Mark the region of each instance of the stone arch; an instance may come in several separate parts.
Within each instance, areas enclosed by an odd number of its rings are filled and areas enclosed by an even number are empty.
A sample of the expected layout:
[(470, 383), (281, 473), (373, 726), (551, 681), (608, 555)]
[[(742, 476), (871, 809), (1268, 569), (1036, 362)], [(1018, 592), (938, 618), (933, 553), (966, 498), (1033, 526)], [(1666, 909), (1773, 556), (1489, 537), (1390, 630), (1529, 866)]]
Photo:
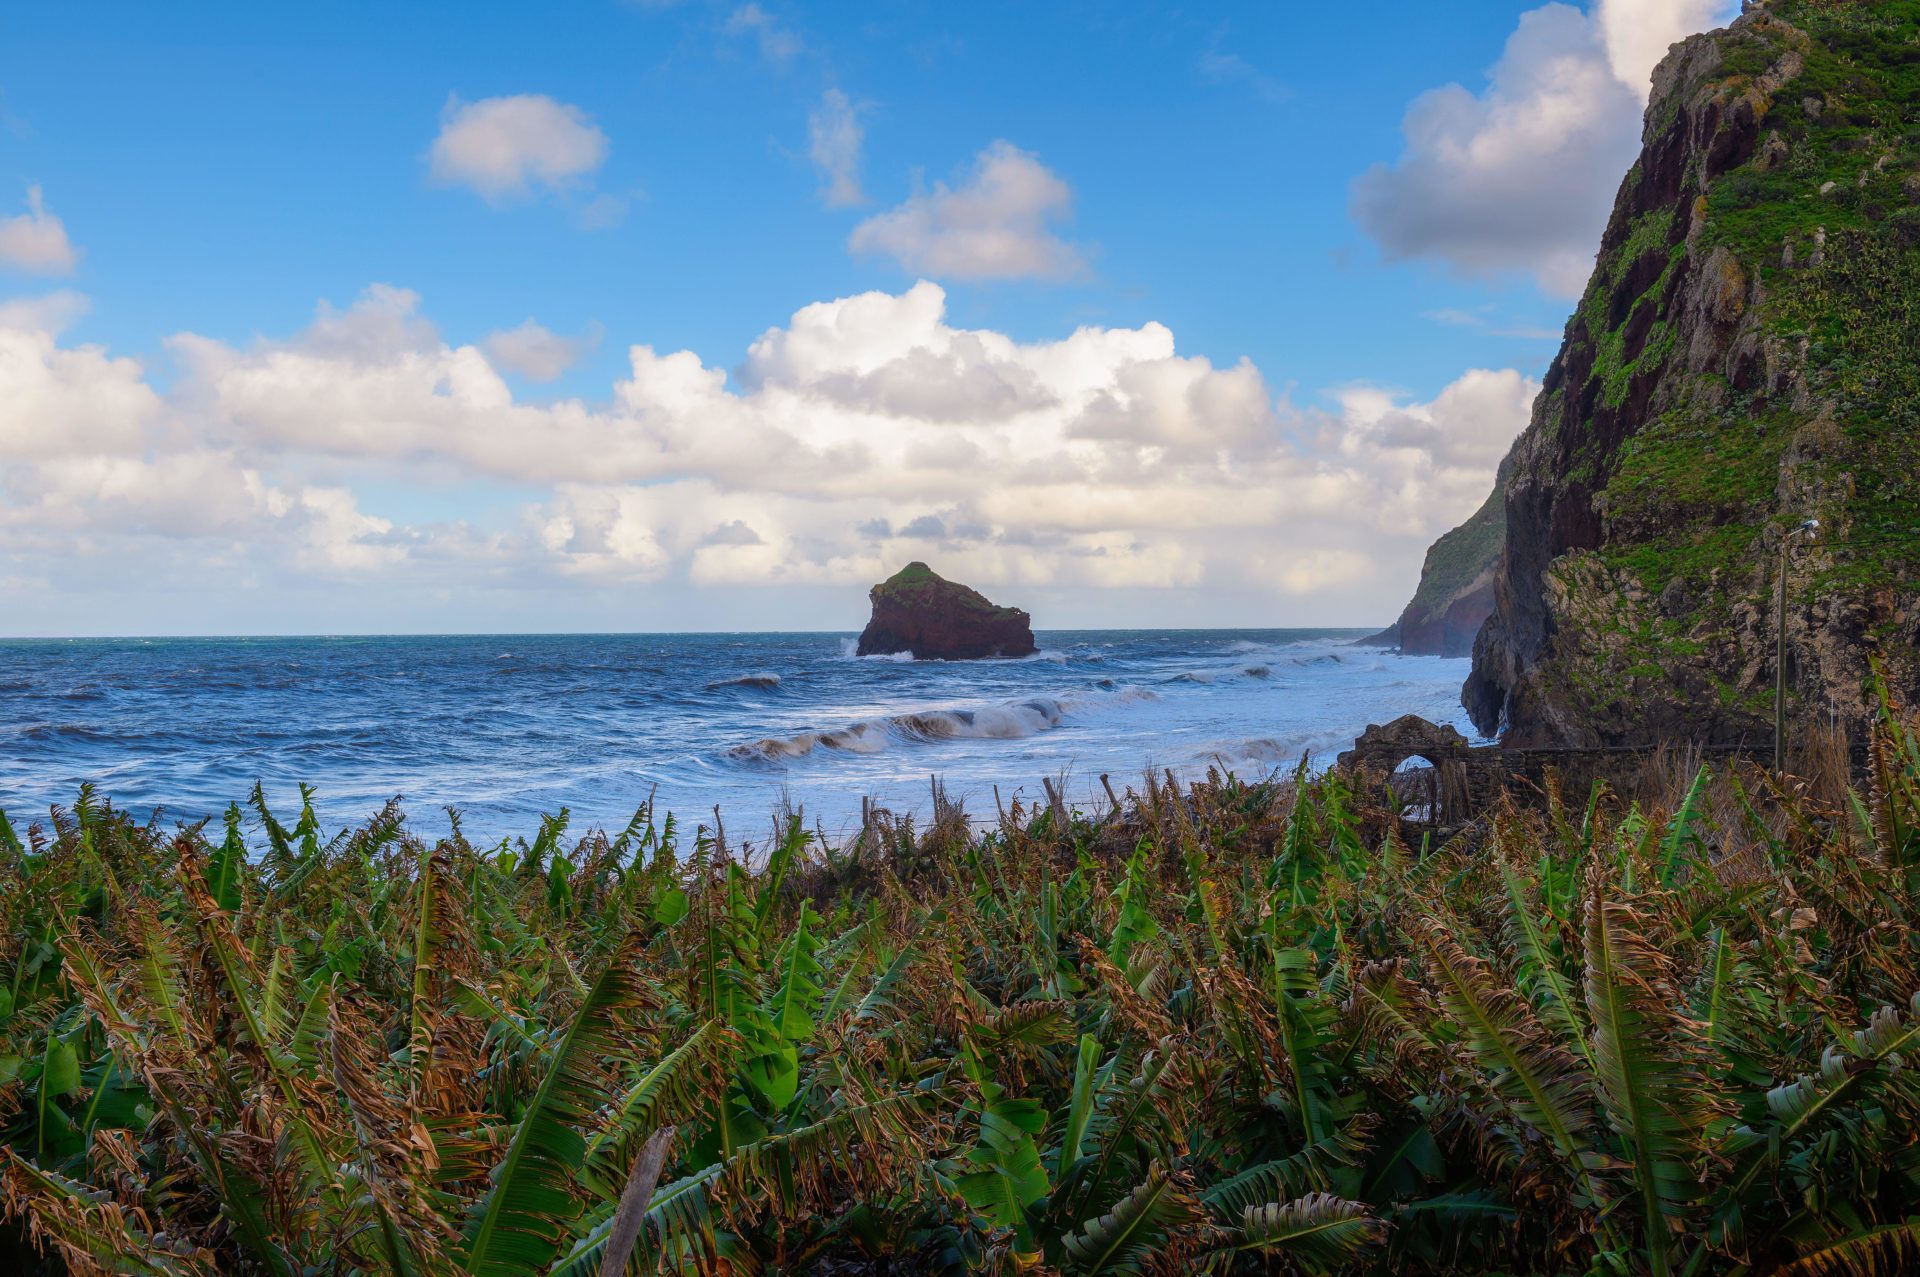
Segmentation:
[(1388, 784), (1395, 812), (1401, 820), (1422, 825), (1440, 824), (1448, 814), (1445, 798), (1446, 774), (1443, 763), (1418, 752), (1408, 753), (1388, 770)]
[[(1456, 728), (1432, 723), (1415, 715), (1407, 715), (1386, 725), (1370, 725), (1356, 741), (1353, 749), (1340, 755), (1336, 767), (1345, 772), (1365, 772), (1389, 783), (1407, 762), (1417, 759), (1428, 765), (1416, 814), (1408, 816), (1409, 807), (1402, 806), (1402, 816), (1417, 824), (1441, 826), (1465, 820), (1472, 812), (1470, 765), (1472, 746)], [(1396, 800), (1408, 797), (1396, 792)]]

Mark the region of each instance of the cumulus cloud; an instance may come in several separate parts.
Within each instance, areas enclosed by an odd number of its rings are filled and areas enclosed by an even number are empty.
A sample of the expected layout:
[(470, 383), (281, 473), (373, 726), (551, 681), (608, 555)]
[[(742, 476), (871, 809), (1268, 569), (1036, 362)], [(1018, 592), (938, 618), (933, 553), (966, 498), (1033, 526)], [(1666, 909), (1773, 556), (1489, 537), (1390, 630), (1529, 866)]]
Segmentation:
[[(244, 346), (183, 333), (168, 344), (179, 374), (161, 391), (139, 364), (26, 325), (0, 333), (0, 576), (78, 563), (147, 564), (146, 580), (166, 580), (168, 546), (254, 576), (545, 590), (673, 583), (679, 588), (791, 585), (858, 591), (912, 554), (985, 588), (1211, 588), (1281, 600), (1329, 591), (1346, 619), (1389, 614), (1402, 600), (1428, 541), (1479, 504), (1538, 387), (1514, 371), (1471, 371), (1428, 401), (1371, 387), (1343, 387), (1305, 406), (1277, 397), (1257, 367), (1180, 352), (1168, 327), (1085, 328), (1035, 342), (949, 323), (942, 289), (925, 281), (897, 294), (874, 292), (807, 306), (751, 343), (734, 376), (691, 352), (629, 346), (624, 374), (596, 400), (521, 401), (500, 374), (499, 335), (472, 346), (447, 340), (406, 289), (376, 285), (348, 306), (321, 305), (305, 330)], [(426, 484), (511, 498), (510, 511), (478, 526), (426, 522), (394, 504)]]
[(1414, 404), (1389, 391), (1363, 385), (1337, 391), (1339, 450), (1354, 461), (1378, 454), (1414, 455), (1432, 460), (1438, 472), (1464, 476), (1494, 471), (1514, 440), (1516, 422), (1525, 422), (1539, 384), (1515, 370), (1472, 370), (1463, 374), (1431, 401)]
[(90, 308), (90, 300), (83, 294), (70, 289), (62, 289), (40, 296), (0, 300), (0, 329), (18, 329), (43, 331), (52, 335), (59, 335), (84, 316)]
[(845, 92), (837, 88), (828, 88), (809, 115), (809, 156), (822, 181), (821, 198), (828, 207), (847, 207), (865, 203), (859, 177), (860, 157), (864, 134), (857, 109)]
[(569, 337), (555, 333), (529, 318), (513, 329), (492, 332), (483, 340), (482, 347), (491, 362), (496, 366), (540, 382), (555, 380), (578, 361), (598, 340), (598, 330), (583, 336)]
[(1593, 15), (1600, 29), (1610, 64), (1617, 79), (1640, 92), (1643, 102), (1649, 90), (1651, 73), (1672, 45), (1688, 36), (1709, 29), (1731, 18), (1738, 6), (1728, 0), (1599, 0)]
[(103, 567), (145, 573), (175, 545), (191, 542), (199, 551), (175, 586), (193, 588), (194, 575), (232, 546), (273, 557), (308, 575), (334, 576), (397, 562), (398, 550), (377, 543), (392, 527), (386, 520), (361, 514), (350, 490), (269, 481), (241, 450), (217, 443), (197, 423), (184, 418), (149, 384), (139, 363), (90, 346), (60, 347), (50, 331), (0, 325), (0, 551), (0, 562), (39, 573), (92, 576)]
[(581, 109), (544, 95), (524, 94), (467, 102), (450, 97), (442, 113), (441, 127), (428, 154), (431, 176), (440, 183), (465, 185), (491, 200), (526, 196), (536, 188), (555, 190), (571, 186), (603, 165), (609, 149), (606, 136)]
[(1079, 250), (1059, 237), (1052, 227), (1070, 216), (1073, 196), (1066, 182), (1029, 153), (1001, 139), (979, 153), (969, 174), (956, 187), (939, 182), (896, 207), (861, 222), (848, 241), (852, 252), (890, 257), (910, 273), (960, 280), (1031, 278), (1058, 279), (1080, 274), (1086, 266)]
[(758, 546), (766, 544), (756, 531), (743, 521), (736, 518), (716, 527), (699, 543), (703, 546)]
[(8, 218), (0, 218), (0, 267), (40, 274), (69, 274), (76, 267), (79, 254), (69, 239), (63, 221), (46, 209), (41, 188), (37, 184), (27, 187), (27, 212)]
[(1353, 215), (1390, 260), (1421, 259), (1441, 262), (1458, 274), (1479, 278), (1526, 272), (1549, 294), (1575, 297), (1584, 287), (1615, 191), (1636, 154), (1652, 69), (1671, 44), (1727, 15), (1727, 0), (1599, 0), (1590, 12), (1556, 2), (1523, 14), (1480, 93), (1455, 83), (1423, 94), (1411, 104), (1404, 119), (1405, 151), (1393, 165), (1376, 165), (1355, 182)]
[(1019, 359), (1015, 344), (997, 334), (951, 330), (940, 323), (946, 296), (938, 286), (922, 281), (902, 295), (875, 293), (804, 307), (785, 328), (770, 330), (752, 344), (742, 373), (752, 385), (786, 387), (849, 410), (938, 422), (1001, 421), (1016, 413), (1047, 407), (1054, 401), (1037, 373)]
[(52, 328), (11, 326), (35, 321), (33, 310), (13, 305), (0, 331), (0, 456), (12, 461), (73, 456), (120, 456), (135, 452), (145, 440), (147, 427), (158, 415), (161, 397), (145, 382), (143, 369), (135, 360), (112, 357), (96, 346), (65, 347), (58, 344)]

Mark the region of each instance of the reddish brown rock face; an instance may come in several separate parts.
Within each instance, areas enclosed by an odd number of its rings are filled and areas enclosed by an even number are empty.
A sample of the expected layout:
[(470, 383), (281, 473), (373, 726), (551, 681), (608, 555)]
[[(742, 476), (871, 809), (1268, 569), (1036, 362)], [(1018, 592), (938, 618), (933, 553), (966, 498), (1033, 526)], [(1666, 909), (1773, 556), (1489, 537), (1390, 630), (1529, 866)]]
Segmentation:
[(996, 606), (973, 589), (941, 578), (917, 561), (871, 590), (872, 617), (859, 638), (857, 653), (863, 656), (910, 652), (915, 659), (967, 659), (1028, 656), (1036, 652), (1029, 614), (1017, 608)]

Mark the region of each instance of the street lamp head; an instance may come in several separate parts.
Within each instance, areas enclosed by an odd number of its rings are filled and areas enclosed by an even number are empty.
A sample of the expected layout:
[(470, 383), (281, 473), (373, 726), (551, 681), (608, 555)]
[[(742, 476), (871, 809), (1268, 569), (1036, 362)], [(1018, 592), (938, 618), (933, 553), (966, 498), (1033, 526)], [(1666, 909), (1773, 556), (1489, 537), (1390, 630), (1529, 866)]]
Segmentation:
[(1817, 534), (1821, 525), (1817, 518), (1808, 518), (1800, 524), (1799, 531), (1811, 537)]

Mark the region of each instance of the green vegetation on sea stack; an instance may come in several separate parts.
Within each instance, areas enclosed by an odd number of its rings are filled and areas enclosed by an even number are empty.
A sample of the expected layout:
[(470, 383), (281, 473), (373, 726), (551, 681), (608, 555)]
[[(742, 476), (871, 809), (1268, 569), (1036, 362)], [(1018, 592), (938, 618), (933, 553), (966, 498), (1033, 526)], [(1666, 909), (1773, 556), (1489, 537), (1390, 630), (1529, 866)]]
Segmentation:
[[(1509, 807), (1438, 846), (1407, 847), (1390, 809), (1344, 779), (1151, 785), (1099, 816), (1017, 808), (983, 833), (938, 794), (928, 828), (877, 815), (851, 846), (826, 848), (794, 821), (754, 854), (642, 812), (624, 832), (566, 839), (564, 817), (511, 845), (415, 842), (396, 810), (328, 839), (310, 803), (289, 829), (259, 799), (214, 831), (139, 825), (90, 794), (23, 837), (0, 820), (0, 1267), (78, 1273), (1116, 1272), (1603, 1273), (1892, 1273), (1920, 1253), (1920, 756), (1912, 722), (1885, 712), (1863, 789), (1670, 766), (1666, 793)], [(668, 1163), (623, 1264), (619, 1204), (644, 1142), (673, 1127)]]
[(912, 604), (937, 594), (954, 606), (999, 617), (1011, 617), (1019, 611), (1012, 607), (996, 605), (975, 590), (941, 577), (923, 562), (916, 561), (910, 563), (873, 589), (874, 598), (895, 599)]

